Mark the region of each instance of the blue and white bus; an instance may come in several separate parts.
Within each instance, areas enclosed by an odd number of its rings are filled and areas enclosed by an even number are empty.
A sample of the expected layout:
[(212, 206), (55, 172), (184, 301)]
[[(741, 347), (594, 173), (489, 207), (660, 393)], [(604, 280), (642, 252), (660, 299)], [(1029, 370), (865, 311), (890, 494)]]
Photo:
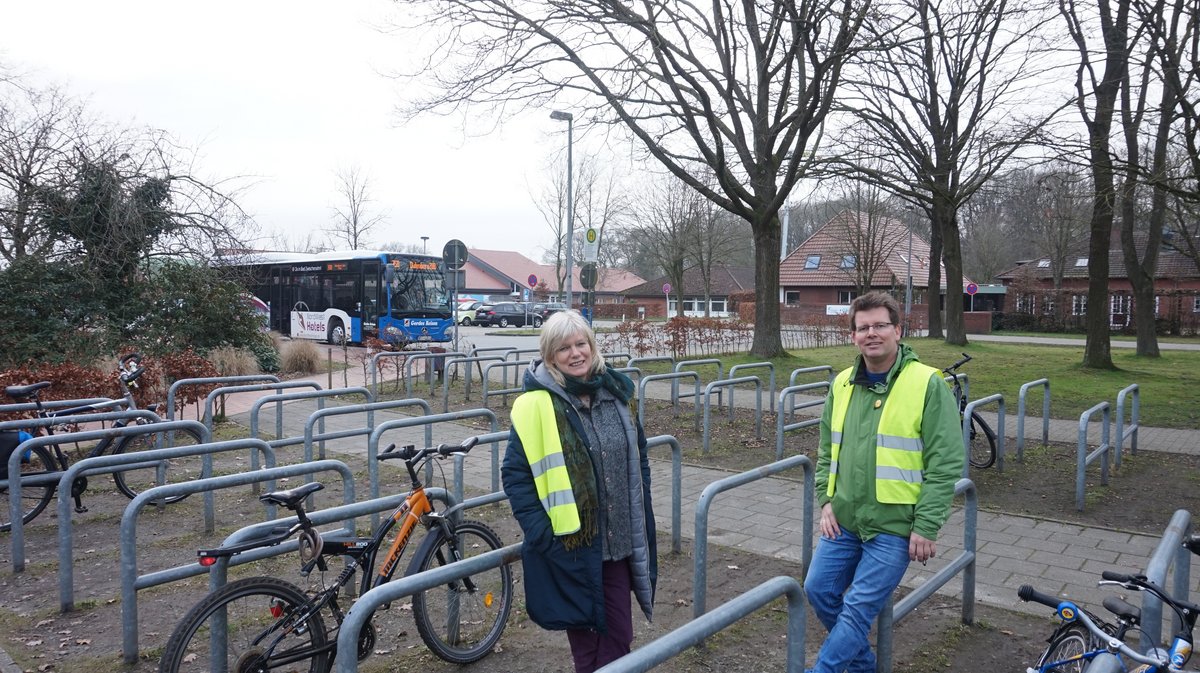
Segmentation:
[(243, 280), (254, 295), (267, 304), (270, 310), (269, 324), (272, 329), (295, 338), (315, 339), (337, 344), (348, 342), (360, 343), (369, 336), (398, 344), (423, 341), (443, 342), (452, 339), (452, 309), (444, 281), (444, 264), (439, 256), (361, 250), (312, 254), (257, 252), (221, 258), (222, 267), (244, 271)]

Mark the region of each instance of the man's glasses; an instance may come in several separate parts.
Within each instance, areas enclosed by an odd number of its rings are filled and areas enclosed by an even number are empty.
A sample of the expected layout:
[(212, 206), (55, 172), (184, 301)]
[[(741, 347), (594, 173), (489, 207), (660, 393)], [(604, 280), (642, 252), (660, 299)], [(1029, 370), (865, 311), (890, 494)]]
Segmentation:
[(874, 323), (876, 324), (862, 325), (857, 326), (855, 330), (859, 335), (865, 335), (873, 330), (876, 334), (881, 334), (887, 331), (894, 323)]

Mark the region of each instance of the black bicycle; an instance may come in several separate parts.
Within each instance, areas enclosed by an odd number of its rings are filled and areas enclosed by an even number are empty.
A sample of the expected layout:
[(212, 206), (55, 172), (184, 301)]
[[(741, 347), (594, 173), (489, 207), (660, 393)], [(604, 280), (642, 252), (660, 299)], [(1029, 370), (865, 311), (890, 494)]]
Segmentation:
[[(121, 358), (117, 368), (117, 379), (123, 394), (122, 400), (93, 403), (72, 408), (47, 410), (41, 403), (39, 392), (53, 384), (49, 380), (22, 386), (10, 386), (4, 389), (5, 395), (17, 402), (31, 402), (35, 404), (37, 418), (59, 418), (123, 408), (130, 410), (138, 409), (132, 390), (137, 387), (137, 380), (143, 373), (140, 354), (132, 353)], [(64, 471), (70, 466), (71, 459), (58, 443), (24, 449), (20, 464), (22, 478)], [(149, 433), (101, 440), (85, 452), (84, 457), (89, 458), (109, 453), (120, 454), (155, 448), (155, 434)], [(158, 465), (151, 467), (112, 472), (112, 476), (118, 490), (130, 499), (158, 484)], [(22, 523), (28, 523), (44, 510), (54, 496), (56, 488), (54, 483), (30, 484), (21, 483)], [(169, 468), (170, 481), (189, 481), (199, 475), (199, 459), (181, 461), (161, 461), (163, 469)], [(0, 432), (0, 479), (7, 480), (8, 459), (20, 443), (19, 432)], [(11, 529), (8, 501), (8, 488), (6, 480), (0, 487), (0, 532)], [(87, 508), (82, 504), (82, 494), (87, 490), (87, 477), (77, 477), (72, 484), (71, 492), (77, 513), (87, 512)], [(113, 427), (124, 427), (131, 422), (140, 425), (152, 422), (144, 419), (114, 421)], [(163, 504), (178, 502), (188, 496), (180, 495), (162, 499)], [(185, 430), (191, 442), (199, 443), (200, 438)], [(54, 426), (44, 426), (45, 435), (54, 435)], [(41, 434), (43, 427), (30, 428), (33, 436)]]
[[(318, 482), (261, 496), (260, 500), (294, 510), (298, 523), (271, 531), (266, 537), (227, 547), (198, 551), (201, 566), (248, 551), (277, 545), (297, 536), (302, 573), (314, 584), (308, 591), (272, 575), (237, 580), (208, 595), (188, 612), (172, 633), (160, 662), (159, 673), (226, 671), (233, 673), (259, 673), (271, 670), (326, 672), (333, 667), (339, 630), (345, 615), (338, 601), (341, 590), (361, 571), (359, 595), (390, 581), (414, 532), (423, 527), (428, 531), (403, 575), (412, 575), (503, 547), (495, 531), (479, 521), (455, 521), (457, 508), (436, 512), (418, 475), (427, 461), (469, 451), (478, 439), (473, 436), (458, 446), (444, 445), (417, 450), (413, 445), (396, 450), (394, 444), (377, 456), (377, 460), (403, 459), (413, 487), (404, 502), (378, 526), (371, 537), (351, 537), (338, 533), (324, 534), (315, 530), (303, 507), (304, 498), (324, 487)], [(477, 661), (492, 651), (501, 636), (513, 601), (511, 569), (504, 565), (413, 595), (411, 611), (420, 636), (433, 653), (447, 662), (462, 664)], [(358, 635), (357, 657), (361, 661), (374, 651), (377, 635), (373, 614)], [(332, 582), (326, 585), (323, 577), (334, 557), (343, 557), (348, 561)], [(384, 544), (394, 528), (396, 535)]]
[[(972, 411), (969, 433), (969, 451), (968, 458), (971, 466), (977, 468), (986, 468), (992, 466), (995, 462), (997, 453), (996, 442), (996, 433), (977, 411)], [(942, 370), (947, 376), (952, 377), (953, 392), (958, 402), (960, 410), (960, 420), (962, 419), (968, 403), (959, 380), (957, 369), (973, 359), (970, 355), (963, 353), (963, 358), (952, 365)]]

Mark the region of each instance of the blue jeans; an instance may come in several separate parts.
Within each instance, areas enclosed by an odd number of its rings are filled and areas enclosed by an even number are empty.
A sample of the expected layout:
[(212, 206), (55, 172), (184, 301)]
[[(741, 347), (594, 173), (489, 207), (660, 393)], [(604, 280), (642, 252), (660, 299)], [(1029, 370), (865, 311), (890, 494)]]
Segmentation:
[(832, 539), (822, 537), (818, 542), (804, 585), (810, 605), (829, 633), (819, 652), (816, 665), (812, 670), (818, 673), (876, 673), (876, 658), (870, 646), (868, 638), (872, 624), (902, 579), (909, 563), (909, 539), (887, 534), (880, 534), (865, 542), (843, 527), (839, 537)]

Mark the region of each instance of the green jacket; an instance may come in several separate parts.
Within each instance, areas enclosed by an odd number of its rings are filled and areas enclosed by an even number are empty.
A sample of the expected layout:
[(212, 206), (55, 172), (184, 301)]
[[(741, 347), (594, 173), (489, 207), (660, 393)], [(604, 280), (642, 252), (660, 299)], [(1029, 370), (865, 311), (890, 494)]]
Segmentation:
[[(882, 532), (906, 538), (914, 531), (927, 539), (935, 540), (939, 530), (949, 516), (955, 484), (962, 474), (964, 454), (958, 405), (948, 386), (938, 377), (931, 377), (925, 396), (921, 434), (924, 445), (924, 466), (921, 492), (916, 505), (887, 505), (879, 503), (875, 496), (875, 439), (883, 404), (900, 369), (918, 358), (909, 346), (901, 344), (897, 359), (884, 384), (874, 387), (867, 387), (861, 355), (856, 361), (852, 381), (856, 387), (847, 412), (839, 461), (839, 475), (832, 501), (834, 514), (839, 525), (867, 540)], [(816, 474), (816, 489), (819, 507), (830, 501), (827, 491), (831, 453), (832, 389), (826, 401), (821, 423), (821, 439)]]

